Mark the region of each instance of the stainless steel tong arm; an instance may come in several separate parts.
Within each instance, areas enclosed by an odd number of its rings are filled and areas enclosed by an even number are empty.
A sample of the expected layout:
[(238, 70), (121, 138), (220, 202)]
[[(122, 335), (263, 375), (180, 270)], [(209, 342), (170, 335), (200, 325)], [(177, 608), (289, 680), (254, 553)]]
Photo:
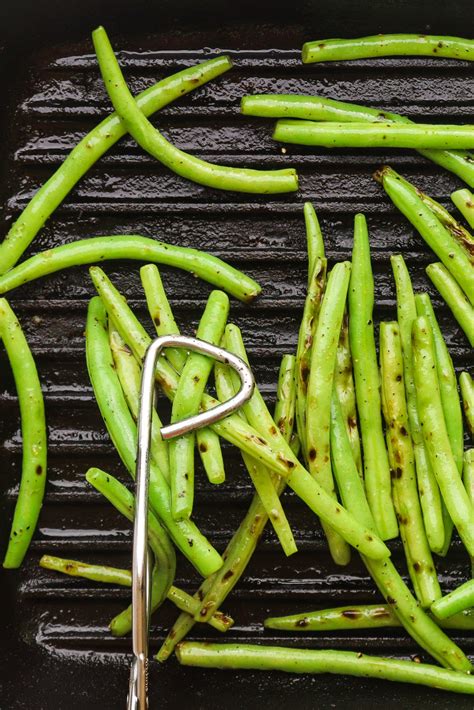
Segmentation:
[(233, 368), (238, 373), (241, 383), (241, 387), (235, 396), (211, 409), (161, 428), (161, 434), (164, 439), (169, 439), (211, 424), (229, 415), (249, 400), (253, 393), (254, 383), (253, 375), (247, 364), (238, 357), (222, 348), (192, 337), (177, 335), (169, 335), (156, 338), (148, 348), (145, 356), (142, 375), (138, 421), (138, 440), (136, 464), (136, 491), (132, 570), (132, 644), (134, 656), (131, 669), (127, 710), (147, 710), (148, 651), (150, 579), (150, 570), (148, 546), (148, 493), (152, 415), (154, 405), (156, 361), (166, 347), (180, 347), (206, 355)]

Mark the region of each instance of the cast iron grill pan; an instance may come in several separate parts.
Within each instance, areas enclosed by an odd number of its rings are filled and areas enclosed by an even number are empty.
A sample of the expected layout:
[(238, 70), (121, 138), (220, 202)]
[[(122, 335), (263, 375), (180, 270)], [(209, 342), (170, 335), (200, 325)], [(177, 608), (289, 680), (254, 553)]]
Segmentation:
[[(364, 210), (369, 220), (376, 289), (376, 321), (396, 318), (394, 288), (389, 266), (390, 253), (403, 252), (416, 288), (430, 291), (458, 371), (470, 364), (468, 343), (426, 278), (423, 269), (434, 258), (370, 177), (379, 163), (388, 162), (444, 204), (459, 181), (414, 153), (389, 151), (315, 151), (289, 145), (286, 154), (271, 139), (272, 122), (239, 116), (239, 98), (246, 93), (285, 92), (314, 93), (403, 113), (418, 120), (468, 121), (473, 98), (472, 67), (465, 63), (424, 59), (392, 59), (303, 67), (298, 49), (260, 50), (257, 30), (249, 49), (229, 51), (236, 63), (232, 71), (157, 114), (153, 120), (177, 145), (211, 161), (241, 166), (297, 166), (301, 190), (292, 196), (260, 197), (212, 191), (176, 177), (125, 137), (84, 178), (39, 234), (28, 254), (56, 245), (94, 235), (133, 232), (211, 251), (256, 277), (264, 287), (262, 296), (250, 307), (232, 301), (231, 318), (242, 328), (258, 382), (268, 402), (273, 405), (279, 357), (294, 350), (306, 284), (306, 258), (302, 203), (311, 199), (318, 210), (330, 261), (350, 258), (353, 214)], [(45, 394), (49, 432), (49, 484), (39, 527), (26, 562), (20, 572), (1, 572), (4, 593), (1, 611), (3, 662), (0, 666), (1, 709), (123, 708), (127, 684), (129, 639), (112, 639), (106, 622), (128, 602), (129, 592), (40, 570), (37, 560), (45, 553), (121, 566), (130, 564), (131, 527), (85, 483), (84, 472), (94, 464), (128, 479), (110, 443), (94, 401), (85, 366), (84, 331), (87, 301), (95, 293), (84, 267), (34, 282), (9, 294), (36, 357)], [(316, 520), (291, 493), (283, 495), (300, 552), (287, 560), (268, 529), (245, 575), (224, 606), (237, 621), (227, 640), (348, 649), (428, 660), (403, 631), (288, 635), (261, 628), (265, 616), (381, 599), (355, 554), (347, 569), (332, 565)], [(12, 73), (3, 144), (4, 231), (77, 140), (111, 110), (89, 41), (40, 49)], [(173, 658), (165, 666), (151, 665), (152, 708), (286, 708), (293, 702), (301, 708), (346, 708), (352, 703), (366, 707), (470, 707), (469, 699), (416, 687), (335, 676), (291, 676), (246, 672), (221, 672), (181, 668)], [(139, 36), (115, 41), (126, 76), (135, 94), (166, 75), (221, 52), (214, 32), (210, 48), (194, 50), (182, 37)], [(225, 445), (228, 482), (221, 487), (209, 486), (201, 469), (197, 473), (196, 521), (221, 550), (244, 514), (253, 492), (237, 451)], [(1, 539), (5, 541), (21, 469), (21, 437), (13, 379), (2, 351), (0, 403), (2, 510)], [(192, 333), (210, 288), (189, 275), (162, 268), (164, 282), (183, 332)], [(107, 263), (104, 267), (152, 332), (138, 278), (139, 263)], [(447, 559), (437, 561), (442, 588), (447, 591), (466, 579), (469, 562), (456, 537)], [(178, 612), (167, 602), (153, 620), (151, 647), (155, 650)], [(180, 558), (176, 583), (192, 592), (198, 578)], [(198, 626), (191, 638), (225, 640), (211, 628)], [(396, 566), (406, 572), (399, 541), (391, 545)], [(466, 652), (474, 653), (473, 641), (462, 634), (456, 637)], [(299, 34), (290, 46), (299, 47)], [(242, 46), (237, 36), (231, 46)]]

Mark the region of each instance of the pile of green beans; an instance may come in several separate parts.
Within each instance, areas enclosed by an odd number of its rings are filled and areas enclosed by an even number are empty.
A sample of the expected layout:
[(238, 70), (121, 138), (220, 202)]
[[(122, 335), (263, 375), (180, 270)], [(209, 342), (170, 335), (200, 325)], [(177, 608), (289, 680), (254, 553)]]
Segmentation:
[[(368, 556), (382, 559), (390, 556), (388, 549), (378, 536), (361, 524), (328, 494), (319, 485), (299, 461), (290, 447), (279, 433), (273, 421), (268, 425), (266, 434), (259, 433), (255, 424), (246, 424), (236, 413), (214, 424), (210, 427), (222, 437), (260, 461), (277, 474), (284, 477), (289, 485), (314, 513), (332, 525), (349, 543)], [(91, 270), (91, 277), (109, 316), (114, 321), (121, 336), (141, 362), (151, 339), (128, 306), (124, 298), (115, 288), (100, 268), (94, 266)], [(178, 375), (162, 357), (157, 363), (156, 378), (169, 400), (173, 400), (178, 384)], [(206, 410), (217, 405), (219, 400), (205, 393), (200, 404)], [(130, 454), (128, 449), (123, 456), (128, 463), (127, 468), (131, 469)], [(92, 317), (90, 321), (93, 328)]]

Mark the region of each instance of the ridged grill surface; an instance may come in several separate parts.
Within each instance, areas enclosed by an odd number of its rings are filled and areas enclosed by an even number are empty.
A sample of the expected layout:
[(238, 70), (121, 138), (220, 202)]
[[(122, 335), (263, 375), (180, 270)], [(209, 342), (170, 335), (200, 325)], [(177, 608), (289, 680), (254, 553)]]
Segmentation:
[[(457, 370), (469, 365), (469, 345), (423, 274), (433, 256), (370, 176), (379, 164), (388, 162), (445, 205), (458, 180), (414, 153), (389, 151), (318, 151), (290, 145), (285, 154), (271, 138), (271, 121), (239, 116), (239, 98), (246, 93), (285, 92), (311, 93), (382, 107), (417, 119), (448, 122), (472, 119), (472, 65), (451, 61), (393, 59), (302, 67), (297, 50), (232, 51), (235, 69), (160, 112), (153, 120), (177, 145), (211, 161), (249, 167), (296, 166), (300, 177), (300, 192), (286, 196), (259, 197), (213, 191), (176, 177), (125, 137), (91, 170), (43, 228), (28, 253), (87, 236), (137, 233), (208, 250), (250, 273), (264, 286), (261, 298), (250, 307), (232, 302), (231, 318), (242, 328), (259, 386), (272, 407), (280, 355), (294, 351), (306, 284), (306, 258), (302, 202), (311, 199), (318, 209), (330, 261), (350, 258), (353, 216), (358, 210), (368, 214), (376, 289), (376, 321), (396, 318), (393, 280), (389, 268), (389, 254), (402, 251), (417, 289), (430, 291)], [(1, 610), (7, 665), (0, 673), (3, 689), (0, 708), (112, 708), (124, 706), (130, 640), (114, 640), (108, 632), (107, 621), (128, 602), (129, 592), (61, 576), (38, 568), (38, 559), (43, 552), (119, 566), (130, 565), (131, 527), (85, 483), (84, 472), (93, 464), (126, 478), (99, 416), (85, 367), (84, 331), (87, 303), (94, 291), (85, 267), (57, 274), (17, 290), (8, 297), (19, 316), (37, 360), (46, 401), (49, 436), (49, 485), (39, 527), (24, 567), (18, 573), (1, 573), (6, 599)], [(352, 649), (407, 658), (420, 652), (403, 631), (286, 635), (261, 628), (265, 616), (381, 599), (356, 556), (346, 569), (332, 565), (317, 522), (291, 493), (283, 497), (300, 552), (287, 560), (268, 530), (243, 578), (224, 606), (237, 621), (227, 640)], [(2, 190), (5, 229), (66, 155), (72, 146), (110, 110), (94, 57), (86, 44), (54, 47), (35, 55), (28, 71), (18, 70), (10, 96)], [(173, 659), (165, 667), (151, 666), (152, 708), (271, 707), (347, 707), (350, 702), (389, 707), (469, 707), (467, 699), (406, 686), (337, 677), (291, 677), (280, 674), (228, 673), (183, 669)], [(243, 516), (253, 491), (236, 450), (225, 446), (228, 481), (221, 487), (210, 487), (200, 469), (197, 476), (196, 521), (221, 550)], [(0, 397), (1, 482), (3, 489), (2, 541), (6, 536), (21, 469), (21, 434), (13, 380), (2, 351)], [(171, 72), (218, 54), (219, 50), (157, 51), (160, 41), (150, 37), (119, 55), (127, 79), (135, 94)], [(192, 334), (210, 287), (177, 271), (162, 268), (165, 286), (184, 332)], [(151, 330), (135, 263), (107, 263), (105, 268)], [(437, 563), (442, 587), (446, 591), (466, 579), (469, 562), (456, 537), (448, 558)], [(168, 602), (154, 618), (150, 644), (155, 650), (177, 612)], [(176, 583), (191, 592), (198, 583), (189, 566), (180, 560)], [(197, 626), (192, 638), (218, 638), (214, 630)], [(392, 544), (396, 565), (405, 570), (400, 543)], [(465, 651), (474, 652), (473, 640), (456, 634)]]

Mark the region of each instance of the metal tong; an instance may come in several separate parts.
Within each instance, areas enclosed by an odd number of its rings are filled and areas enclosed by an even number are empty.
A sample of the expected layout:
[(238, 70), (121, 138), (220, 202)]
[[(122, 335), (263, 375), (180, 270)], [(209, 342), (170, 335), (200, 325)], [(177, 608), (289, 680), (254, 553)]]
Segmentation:
[(161, 433), (163, 439), (169, 439), (211, 424), (227, 416), (236, 410), (252, 396), (254, 385), (253, 375), (247, 364), (238, 357), (224, 349), (192, 337), (177, 335), (169, 335), (156, 338), (147, 349), (143, 367), (138, 418), (138, 438), (136, 464), (136, 495), (133, 546), (132, 575), (132, 634), (133, 658), (131, 667), (127, 710), (146, 710), (148, 706), (148, 645), (150, 606), (150, 554), (148, 548), (148, 492), (150, 461), (149, 455), (155, 390), (155, 372), (157, 359), (165, 347), (182, 347), (211, 357), (232, 367), (239, 375), (241, 382), (240, 390), (233, 398), (209, 410), (163, 427)]

